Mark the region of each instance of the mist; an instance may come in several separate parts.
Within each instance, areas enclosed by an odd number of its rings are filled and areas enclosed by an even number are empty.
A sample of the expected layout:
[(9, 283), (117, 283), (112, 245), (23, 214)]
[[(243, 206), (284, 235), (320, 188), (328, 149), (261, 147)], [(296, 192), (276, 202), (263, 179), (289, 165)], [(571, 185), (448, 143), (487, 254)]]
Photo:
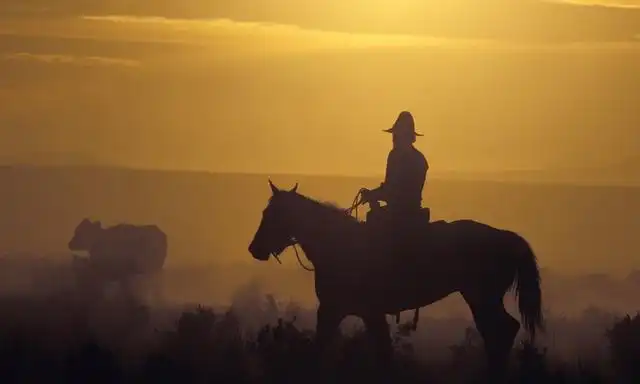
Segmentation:
[[(542, 307), (547, 326), (534, 344), (521, 329), (516, 341), (515, 374), (545, 382), (560, 380), (554, 369), (583, 377), (584, 366), (610, 379), (628, 377), (637, 370), (639, 310), (640, 252), (636, 231), (640, 226), (640, 113), (640, 3), (636, 1), (505, 1), (329, 0), (323, 5), (302, 1), (200, 1), (165, 2), (8, 0), (0, 4), (0, 205), (0, 371), (25, 382), (72, 376), (80, 382), (162, 380), (182, 382), (245, 378), (246, 382), (311, 380), (317, 362), (312, 350), (319, 301), (309, 259), (289, 248), (277, 260), (257, 261), (248, 249), (270, 200), (269, 180), (319, 201), (349, 208), (358, 190), (380, 186), (391, 141), (386, 133), (400, 111), (410, 110), (421, 135), (414, 146), (428, 158), (429, 170), (421, 204), (430, 208), (432, 222), (469, 219), (519, 234), (531, 247), (540, 267)], [(488, 330), (486, 321), (478, 328), (468, 304), (458, 292), (421, 309), (417, 331), (406, 331), (413, 313), (403, 312), (399, 324), (388, 316), (395, 353), (406, 383), (428, 378), (448, 383), (475, 377)], [(152, 226), (168, 256), (158, 268), (118, 281), (101, 281), (108, 272), (81, 268), (97, 263), (91, 252), (71, 254), (69, 242), (85, 218), (102, 228)], [(361, 319), (350, 317), (343, 321), (336, 353), (350, 382), (359, 382), (356, 372), (371, 376)], [(504, 300), (508, 313), (520, 319), (513, 291)], [(114, 241), (101, 244), (116, 258), (127, 253)], [(529, 272), (528, 280), (537, 301), (537, 272)], [(111, 270), (129, 273), (136, 260)]]

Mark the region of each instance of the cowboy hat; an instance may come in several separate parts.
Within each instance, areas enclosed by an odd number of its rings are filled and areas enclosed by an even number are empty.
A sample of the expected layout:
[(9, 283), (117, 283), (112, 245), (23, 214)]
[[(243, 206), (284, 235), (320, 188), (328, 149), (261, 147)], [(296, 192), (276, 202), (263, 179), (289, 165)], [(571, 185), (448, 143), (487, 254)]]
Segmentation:
[(383, 130), (383, 132), (391, 133), (404, 134), (412, 134), (415, 136), (422, 136), (424, 135), (415, 131), (415, 126), (413, 117), (410, 112), (406, 111), (402, 111), (398, 116), (395, 122), (391, 128)]

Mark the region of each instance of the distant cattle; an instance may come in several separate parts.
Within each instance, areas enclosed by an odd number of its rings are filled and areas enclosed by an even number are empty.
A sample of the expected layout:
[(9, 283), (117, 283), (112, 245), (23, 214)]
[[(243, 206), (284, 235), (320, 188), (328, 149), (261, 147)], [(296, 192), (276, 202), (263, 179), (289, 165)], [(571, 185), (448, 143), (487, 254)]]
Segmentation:
[(121, 224), (110, 227), (103, 228), (100, 221), (93, 221), (84, 218), (76, 228), (73, 238), (69, 241), (68, 248), (72, 251), (86, 251), (89, 255), (87, 263), (93, 271), (97, 272), (104, 278), (108, 280), (123, 280), (133, 275), (153, 273), (162, 269), (167, 256), (167, 236), (160, 228), (154, 225), (145, 225), (139, 226), (128, 224)]

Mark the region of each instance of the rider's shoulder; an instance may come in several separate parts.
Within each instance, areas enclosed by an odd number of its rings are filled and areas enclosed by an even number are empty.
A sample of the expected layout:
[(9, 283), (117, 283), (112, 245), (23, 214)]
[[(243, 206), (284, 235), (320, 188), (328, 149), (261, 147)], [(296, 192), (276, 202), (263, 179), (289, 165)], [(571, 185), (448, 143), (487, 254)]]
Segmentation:
[(406, 159), (409, 158), (419, 160), (426, 162), (426, 158), (422, 152), (416, 148), (412, 146), (404, 148), (392, 148), (388, 154), (388, 158), (402, 158)]
[(427, 169), (429, 168), (429, 165), (427, 160), (425, 156), (421, 151), (414, 147), (413, 148), (413, 157), (415, 162), (420, 164), (420, 167)]
[(424, 159), (426, 162), (426, 158), (424, 154), (417, 148), (413, 146), (411, 148), (411, 153), (416, 157)]
[(400, 150), (396, 148), (392, 148), (389, 152), (388, 154), (388, 158), (390, 159), (396, 157), (396, 158), (401, 154)]

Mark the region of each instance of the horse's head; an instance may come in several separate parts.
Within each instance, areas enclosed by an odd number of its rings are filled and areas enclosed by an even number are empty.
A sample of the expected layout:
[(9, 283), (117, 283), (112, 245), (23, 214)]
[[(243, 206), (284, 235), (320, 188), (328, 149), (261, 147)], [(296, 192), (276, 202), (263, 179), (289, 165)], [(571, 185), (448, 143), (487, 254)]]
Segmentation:
[(269, 184), (271, 188), (272, 195), (267, 206), (263, 212), (260, 224), (249, 247), (249, 251), (256, 260), (267, 261), (272, 254), (277, 256), (289, 246), (294, 244), (291, 222), (291, 217), (290, 213), (292, 208), (293, 199), (297, 197), (297, 184), (290, 190), (279, 190), (269, 179)]
[(76, 228), (73, 237), (68, 244), (68, 248), (72, 251), (88, 251), (91, 247), (99, 235), (102, 228), (100, 221), (92, 222), (88, 219), (84, 218)]

